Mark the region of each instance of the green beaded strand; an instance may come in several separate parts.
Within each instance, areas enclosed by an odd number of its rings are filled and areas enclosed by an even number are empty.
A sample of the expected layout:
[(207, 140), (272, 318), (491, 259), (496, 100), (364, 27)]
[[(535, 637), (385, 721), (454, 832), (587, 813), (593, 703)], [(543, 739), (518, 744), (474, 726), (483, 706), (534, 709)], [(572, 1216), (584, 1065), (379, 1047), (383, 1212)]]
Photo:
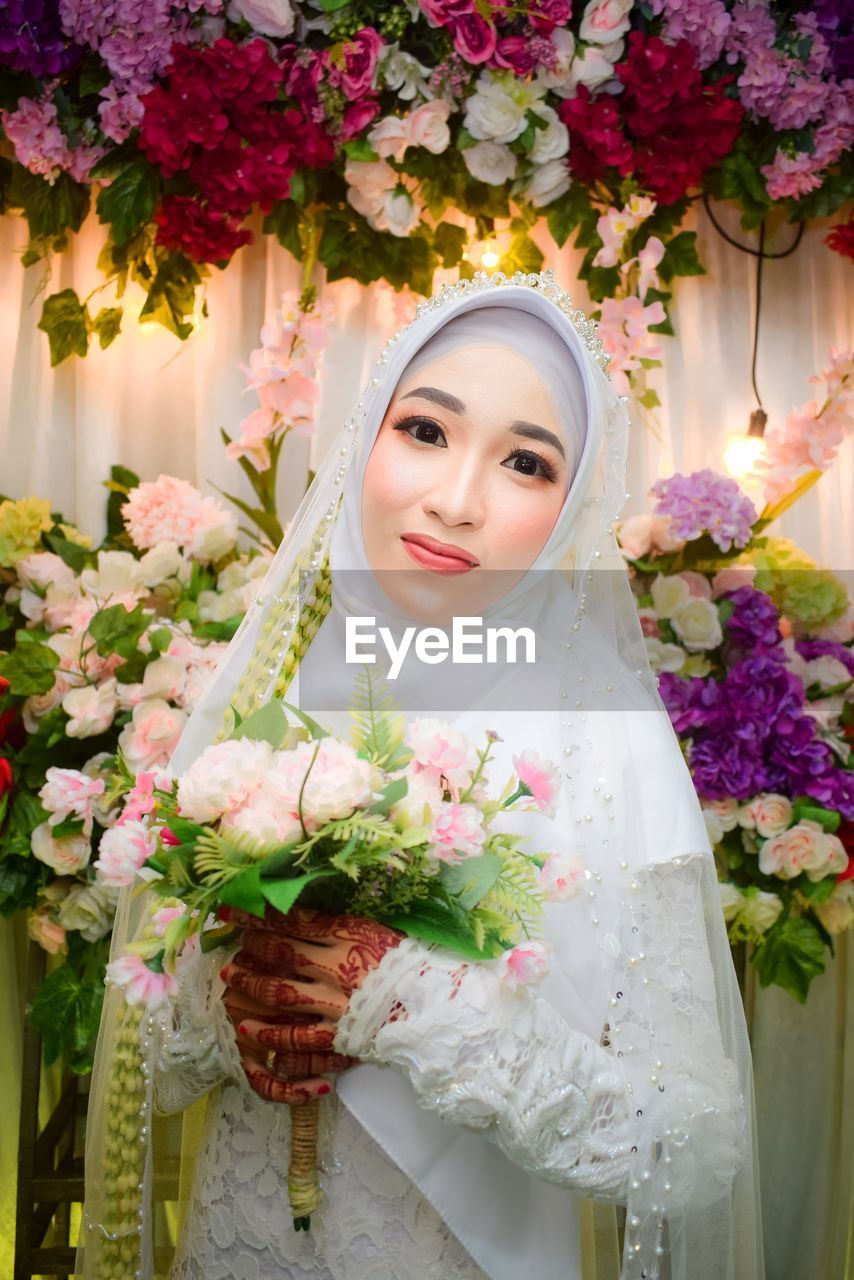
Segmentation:
[(299, 619), (282, 662), (281, 669), (275, 688), (275, 696), (280, 698), (284, 697), (298, 666), (331, 606), (331, 573), (328, 556), (318, 573), (313, 590), (304, 602)]

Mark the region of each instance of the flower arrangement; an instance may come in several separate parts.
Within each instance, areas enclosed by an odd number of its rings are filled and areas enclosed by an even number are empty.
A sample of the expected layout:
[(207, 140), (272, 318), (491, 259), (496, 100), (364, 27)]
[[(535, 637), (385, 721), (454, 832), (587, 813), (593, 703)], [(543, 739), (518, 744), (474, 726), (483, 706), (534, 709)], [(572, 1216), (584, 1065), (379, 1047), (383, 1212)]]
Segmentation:
[[(252, 237), (246, 217), (260, 209), (264, 228), (307, 267), (320, 261), (329, 279), (384, 280), (429, 294), (437, 266), (471, 274), (477, 254), (471, 239), (501, 244), (494, 266), (507, 272), (538, 270), (543, 258), (529, 231), (542, 215), (559, 246), (573, 233), (585, 254), (581, 269), (610, 338), (618, 370), (653, 404), (642, 371), (658, 359), (655, 334), (671, 331), (668, 309), (674, 277), (701, 272), (693, 234), (678, 227), (699, 192), (739, 203), (748, 228), (778, 207), (790, 222), (834, 212), (851, 193), (840, 160), (852, 144), (851, 43), (839, 0), (814, 0), (797, 8), (764, 0), (586, 0), (526, 0), (515, 6), (460, 0), (409, 0), (385, 5), (359, 0), (154, 0), (120, 0), (106, 8), (84, 0), (1, 0), (0, 57), (6, 84), (0, 107), (3, 209), (23, 213), (31, 227), (25, 266), (66, 245), (93, 204), (108, 238), (99, 262), (117, 297), (95, 313), (70, 287), (45, 298), (41, 319), (55, 363), (87, 352), (93, 334), (107, 347), (121, 330), (125, 282), (132, 279), (148, 295), (139, 317), (187, 338), (212, 265), (223, 268)], [(830, 247), (850, 256), (850, 224), (841, 223), (827, 239)]]
[(141, 813), (154, 786), (164, 784), (164, 769), (193, 706), (244, 613), (268, 556), (237, 554), (237, 521), (220, 502), (171, 477), (140, 483), (129, 471), (113, 468), (107, 537), (99, 549), (37, 499), (0, 502), (0, 832), (0, 908), (5, 914), (25, 909), (31, 936), (61, 963), (50, 972), (34, 1004), (33, 1017), (43, 1031), (47, 1061), (68, 1053), (77, 1069), (87, 1070), (99, 1016), (103, 974), (116, 900), (116, 886), (97, 876), (95, 863), (121, 812), (115, 789), (117, 759), (122, 786), (134, 779)]
[(833, 936), (854, 926), (854, 604), (846, 584), (787, 540), (766, 535), (767, 525), (827, 469), (841, 441), (854, 427), (854, 359), (851, 352), (834, 352), (830, 369), (821, 377), (828, 389), (823, 404), (811, 400), (769, 435), (767, 453), (758, 471), (770, 500), (760, 515), (734, 481), (708, 470), (658, 481), (651, 490), (657, 501), (653, 513), (625, 520), (619, 533), (622, 550), (630, 565), (650, 661), (659, 674), (659, 690), (684, 749), (704, 811), (719, 870), (722, 901), (732, 943), (748, 940), (761, 984), (778, 983), (803, 1002), (812, 979), (825, 968), (825, 948), (833, 949)]
[[(474, 959), (503, 957), (503, 978), (512, 983), (540, 980), (547, 968), (547, 945), (537, 939), (544, 898), (562, 900), (580, 891), (578, 859), (523, 853), (520, 836), (490, 829), (497, 815), (522, 804), (553, 816), (560, 773), (530, 750), (514, 757), (515, 771), (498, 799), (489, 798), (487, 771), (496, 734), (488, 731), (485, 746), (478, 750), (452, 726), (433, 719), (416, 719), (408, 728), (366, 666), (356, 689), (350, 742), (332, 736), (303, 712), (276, 697), (236, 727), (230, 738), (208, 747), (179, 779), (153, 787), (141, 817), (138, 782), (130, 792), (130, 809), (105, 836), (96, 868), (100, 882), (111, 887), (127, 885), (138, 875), (164, 901), (145, 936), (107, 966), (107, 979), (123, 988), (127, 1002), (154, 1010), (176, 989), (176, 974), (187, 952), (233, 940), (233, 930), (206, 926), (212, 917), (233, 907), (261, 918), (271, 908), (285, 916), (297, 901), (328, 912), (366, 917)], [(316, 1104), (297, 1105), (288, 1182), (295, 1229), (307, 1229), (320, 1195), (316, 1167)]]

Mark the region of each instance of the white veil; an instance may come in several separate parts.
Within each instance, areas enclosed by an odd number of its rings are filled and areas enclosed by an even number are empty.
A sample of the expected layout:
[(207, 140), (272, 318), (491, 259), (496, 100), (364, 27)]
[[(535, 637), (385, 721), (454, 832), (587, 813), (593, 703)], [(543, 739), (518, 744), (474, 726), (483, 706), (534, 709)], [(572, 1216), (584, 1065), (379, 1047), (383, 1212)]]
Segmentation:
[[(586, 433), (576, 473), (551, 543), (572, 548), (560, 561), (567, 585), (556, 674), (556, 706), (530, 714), (488, 706), (506, 754), (526, 746), (557, 755), (566, 778), (557, 819), (524, 824), (543, 848), (571, 848), (585, 857), (589, 878), (583, 900), (548, 906), (546, 935), (555, 947), (552, 969), (540, 991), (573, 1027), (606, 1044), (620, 1065), (635, 1124), (620, 1280), (763, 1280), (752, 1070), (746, 1026), (726, 935), (711, 850), (689, 774), (655, 685), (612, 525), (624, 503), (628, 413), (606, 377), (607, 362), (594, 328), (547, 272), (506, 278), (500, 273), (449, 286), (420, 306), (415, 319), (389, 341), (361, 398), (315, 478), (212, 684), (190, 718), (171, 765), (180, 774), (208, 744), (228, 733), (231, 706), (245, 717), (292, 681), (328, 613), (331, 589), (328, 556), (348, 469), (361, 457), (363, 463), (399, 379), (417, 351), (453, 317), (484, 306), (508, 308), (508, 345), (513, 346), (513, 311), (537, 315), (565, 343), (581, 373), (587, 409)], [(406, 1080), (385, 1069), (364, 1064), (340, 1077), (337, 1091), (347, 1107), (423, 1192), (492, 1280), (516, 1280), (523, 1269), (545, 1280), (574, 1276), (569, 1250), (578, 1246), (578, 1203), (569, 1193), (508, 1164), (483, 1138), (418, 1111)], [(87, 1141), (87, 1189), (78, 1273), (87, 1278), (156, 1274), (150, 1188), (161, 1158), (152, 1135), (147, 1026), (113, 988), (107, 994), (94, 1070)], [(113, 944), (120, 948), (145, 925), (146, 896), (123, 892)], [(483, 709), (476, 706), (458, 717), (459, 727), (477, 739), (484, 725)], [(135, 1167), (143, 1174), (139, 1194), (126, 1179)], [(116, 1171), (126, 1171), (122, 1191), (116, 1192)], [(118, 1097), (116, 1062), (127, 1096)]]

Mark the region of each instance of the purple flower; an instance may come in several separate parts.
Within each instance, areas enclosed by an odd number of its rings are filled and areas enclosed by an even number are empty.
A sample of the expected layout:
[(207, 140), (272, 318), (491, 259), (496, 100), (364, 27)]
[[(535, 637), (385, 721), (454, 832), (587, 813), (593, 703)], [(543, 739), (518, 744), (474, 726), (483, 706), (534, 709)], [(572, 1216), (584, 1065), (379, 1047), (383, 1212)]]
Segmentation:
[(695, 50), (697, 64), (700, 69), (705, 69), (717, 61), (722, 53), (731, 22), (731, 18), (722, 0), (651, 0), (651, 7), (654, 14), (664, 14), (664, 34), (669, 42), (674, 43), (681, 39), (687, 40)]
[(803, 683), (770, 654), (759, 652), (745, 657), (732, 667), (723, 683), (734, 726), (733, 731), (737, 736), (752, 738), (768, 734), (772, 729), (785, 732), (791, 719), (800, 718), (804, 700)]
[(755, 754), (747, 744), (727, 735), (715, 734), (694, 745), (691, 751), (691, 767), (696, 788), (701, 795), (714, 799), (732, 796), (738, 799), (746, 798), (760, 789), (755, 780), (757, 762)]
[(761, 648), (773, 649), (781, 644), (782, 638), (780, 631), (778, 610), (769, 596), (759, 590), (746, 586), (737, 589), (726, 597), (735, 605), (735, 610), (725, 624), (730, 640), (740, 647), (751, 649)]
[(812, 16), (829, 45), (830, 55), (834, 70), (839, 79), (854, 78), (854, 20), (851, 9), (850, 0), (814, 0)]
[(681, 734), (692, 728), (707, 728), (717, 724), (726, 711), (722, 695), (722, 684), (711, 677), (684, 679), (672, 673), (661, 673), (659, 681), (659, 691), (675, 730)]
[(657, 481), (650, 490), (658, 499), (655, 510), (656, 514), (671, 517), (670, 531), (677, 537), (686, 541), (699, 537), (705, 531), (723, 552), (734, 546), (740, 548), (748, 543), (757, 514), (752, 502), (742, 492), (735, 481), (706, 468), (687, 476), (679, 474)]
[(28, 72), (39, 78), (50, 78), (70, 70), (80, 62), (84, 52), (82, 48), (69, 43), (60, 23), (58, 0), (0, 0), (0, 65), (8, 66), (17, 71)]

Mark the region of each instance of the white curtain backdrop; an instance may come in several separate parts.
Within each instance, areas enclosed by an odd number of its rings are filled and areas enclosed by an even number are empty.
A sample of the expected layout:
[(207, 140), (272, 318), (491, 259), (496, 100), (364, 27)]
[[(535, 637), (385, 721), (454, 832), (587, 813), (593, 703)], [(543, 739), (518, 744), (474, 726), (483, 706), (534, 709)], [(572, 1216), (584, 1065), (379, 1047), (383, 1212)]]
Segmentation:
[[(242, 417), (257, 405), (238, 366), (258, 344), (260, 326), (278, 304), (283, 290), (297, 288), (300, 269), (282, 248), (259, 233), (223, 273), (214, 269), (206, 291), (210, 314), (185, 344), (158, 326), (136, 324), (142, 291), (131, 285), (125, 297), (125, 332), (104, 352), (94, 340), (89, 355), (50, 369), (47, 336), (36, 328), (44, 294), (73, 286), (81, 298), (101, 284), (96, 263), (104, 232), (92, 214), (67, 253), (24, 270), (18, 261), (26, 245), (26, 225), (19, 217), (0, 217), (0, 312), (4, 357), (0, 363), (0, 491), (14, 497), (41, 495), (96, 539), (103, 533), (106, 492), (101, 486), (114, 462), (130, 467), (147, 480), (167, 471), (206, 488), (212, 483), (246, 498), (250, 493), (238, 468), (225, 459), (218, 428), (234, 433)], [(749, 1001), (756, 1066), (768, 1280), (843, 1280), (851, 1203), (852, 1079), (851, 983), (854, 948), (841, 939), (836, 960), (816, 983), (805, 1009), (780, 990), (753, 990)], [(657, 413), (658, 437), (637, 418), (631, 462), (629, 512), (645, 510), (648, 487), (660, 475), (721, 466), (727, 438), (745, 430), (751, 408), (750, 360), (756, 261), (730, 246), (715, 231), (701, 207), (690, 218), (708, 275), (677, 281), (674, 338), (663, 338), (665, 368), (650, 375), (663, 403)], [(794, 255), (764, 265), (763, 309), (757, 377), (771, 426), (814, 393), (805, 379), (824, 368), (831, 346), (849, 345), (854, 335), (851, 265), (821, 244), (830, 222), (811, 223)], [(347, 415), (385, 338), (409, 318), (416, 299), (384, 287), (341, 282), (320, 288), (336, 317), (327, 354), (319, 434), (311, 441), (290, 440), (283, 456), (280, 510), (289, 517), (303, 491), (308, 465), (316, 465), (339, 422)], [(854, 546), (854, 450), (848, 444), (835, 468), (776, 527), (832, 569), (851, 569)], [(579, 255), (570, 248), (557, 252), (543, 226), (536, 236), (564, 288), (589, 310), (586, 289), (574, 279)], [(717, 208), (717, 217), (730, 233), (743, 240), (735, 209)], [(115, 302), (111, 286), (92, 296), (90, 311)], [(786, 248), (793, 231), (785, 226), (768, 249)]]

